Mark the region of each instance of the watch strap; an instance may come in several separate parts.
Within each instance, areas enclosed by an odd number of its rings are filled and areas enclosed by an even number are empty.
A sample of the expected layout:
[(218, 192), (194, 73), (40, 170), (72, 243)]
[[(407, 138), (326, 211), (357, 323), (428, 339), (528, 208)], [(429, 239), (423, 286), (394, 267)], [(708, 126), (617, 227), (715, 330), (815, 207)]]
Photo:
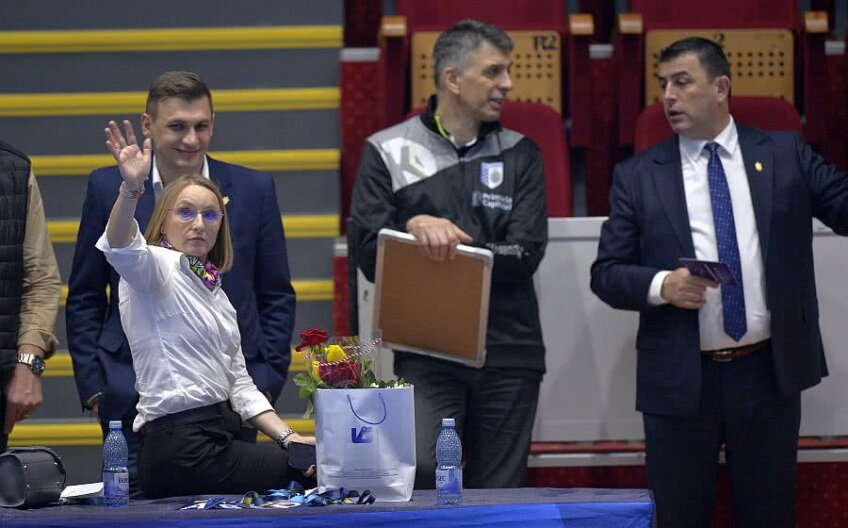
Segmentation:
[(33, 373), (40, 375), (42, 374), (45, 368), (45, 364), (43, 358), (35, 354), (27, 353), (18, 353), (16, 357), (16, 362), (29, 366)]
[(276, 443), (282, 448), (287, 449), (285, 441), (292, 435), (296, 433), (291, 427), (287, 427), (283, 429), (275, 439)]

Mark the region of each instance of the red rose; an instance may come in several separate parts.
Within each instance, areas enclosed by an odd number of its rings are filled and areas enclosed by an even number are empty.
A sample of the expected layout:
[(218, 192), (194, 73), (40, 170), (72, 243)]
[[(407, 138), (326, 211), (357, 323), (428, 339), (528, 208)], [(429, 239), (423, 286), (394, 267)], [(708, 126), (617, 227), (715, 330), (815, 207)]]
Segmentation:
[(300, 333), (301, 339), (301, 343), (295, 348), (298, 352), (303, 348), (322, 344), (328, 340), (328, 335), (325, 330), (313, 328)]
[(353, 388), (358, 387), (361, 377), (360, 365), (356, 361), (350, 360), (333, 363), (323, 363), (319, 365), (319, 377), (326, 383), (334, 388)]

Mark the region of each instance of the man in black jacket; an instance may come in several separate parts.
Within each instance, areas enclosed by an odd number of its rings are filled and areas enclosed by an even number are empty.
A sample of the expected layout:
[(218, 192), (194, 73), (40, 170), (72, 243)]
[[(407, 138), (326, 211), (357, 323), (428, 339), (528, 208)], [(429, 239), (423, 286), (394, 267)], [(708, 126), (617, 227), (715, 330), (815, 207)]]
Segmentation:
[(29, 417), (42, 403), (41, 375), (45, 368), (44, 359), (55, 351), (54, 325), (61, 288), (61, 281), (55, 257), (46, 227), (43, 203), (29, 160), (25, 155), (7, 144), (0, 142), (0, 258), (0, 390), (0, 423), (4, 424), (0, 436), (0, 453), (6, 449), (7, 437), (16, 423)]
[(464, 448), (466, 488), (521, 486), (523, 481), (541, 379), (544, 372), (544, 345), (532, 277), (543, 256), (547, 241), (545, 183), (540, 153), (533, 141), (517, 132), (501, 128), (497, 120), (512, 84), (509, 74), (513, 42), (500, 28), (466, 19), (439, 36), (433, 54), (437, 90), (424, 114), (373, 135), (367, 140), (352, 198), (350, 235), (359, 266), (370, 281), (374, 279), (377, 233), (383, 226), (414, 234), (424, 255), (438, 262), (453, 257), (458, 243), (488, 247), (495, 255), (491, 289), (486, 362), (481, 370), (410, 353), (396, 352), (394, 373), (415, 385), (415, 401), (418, 468), (415, 488), (434, 487), (435, 445), (443, 417), (455, 417)]

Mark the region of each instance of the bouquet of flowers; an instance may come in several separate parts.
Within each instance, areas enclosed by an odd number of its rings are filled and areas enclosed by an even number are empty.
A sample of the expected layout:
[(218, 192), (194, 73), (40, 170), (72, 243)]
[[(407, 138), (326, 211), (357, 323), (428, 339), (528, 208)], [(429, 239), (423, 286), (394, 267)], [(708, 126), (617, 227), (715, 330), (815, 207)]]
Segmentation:
[(324, 329), (310, 329), (301, 333), (301, 344), (297, 346), (296, 350), (303, 353), (309, 366), (307, 372), (298, 374), (293, 380), (299, 388), (299, 397), (308, 399), (307, 408), (304, 414), (304, 418), (310, 417), (314, 409), (314, 394), (317, 389), (346, 388), (391, 388), (409, 386), (402, 380), (378, 380), (373, 371), (374, 354), (382, 345), (382, 338), (380, 334), (367, 343), (361, 343), (358, 336), (342, 336), (330, 338)]

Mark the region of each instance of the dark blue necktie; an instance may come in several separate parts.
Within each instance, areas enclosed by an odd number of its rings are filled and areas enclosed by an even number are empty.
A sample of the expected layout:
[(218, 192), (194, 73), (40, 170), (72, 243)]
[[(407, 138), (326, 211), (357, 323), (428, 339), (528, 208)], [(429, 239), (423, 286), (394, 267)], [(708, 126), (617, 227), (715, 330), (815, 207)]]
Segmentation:
[(721, 285), (721, 291), (724, 325), (725, 332), (736, 341), (740, 340), (747, 330), (744, 294), (742, 279), (740, 255), (737, 240), (732, 204), (728, 185), (718, 151), (719, 145), (715, 143), (708, 143), (705, 148), (709, 151), (708, 176), (711, 202), (720, 262), (726, 263), (733, 274), (737, 284), (733, 285), (725, 284)]

